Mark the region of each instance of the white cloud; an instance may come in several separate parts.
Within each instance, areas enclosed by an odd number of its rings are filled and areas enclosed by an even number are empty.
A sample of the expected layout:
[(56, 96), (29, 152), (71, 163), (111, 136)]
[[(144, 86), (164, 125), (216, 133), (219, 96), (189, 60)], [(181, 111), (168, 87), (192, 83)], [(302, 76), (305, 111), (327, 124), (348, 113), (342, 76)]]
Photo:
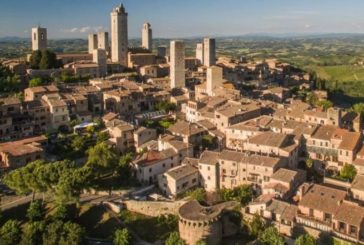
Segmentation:
[(309, 24), (305, 24), (304, 28), (305, 26), (305, 29), (308, 29), (312, 27), (313, 26)]
[(88, 33), (101, 31), (105, 29), (104, 27), (100, 26), (90, 27), (92, 26), (85, 26), (83, 27), (75, 27), (67, 29), (63, 29), (62, 32), (69, 33)]

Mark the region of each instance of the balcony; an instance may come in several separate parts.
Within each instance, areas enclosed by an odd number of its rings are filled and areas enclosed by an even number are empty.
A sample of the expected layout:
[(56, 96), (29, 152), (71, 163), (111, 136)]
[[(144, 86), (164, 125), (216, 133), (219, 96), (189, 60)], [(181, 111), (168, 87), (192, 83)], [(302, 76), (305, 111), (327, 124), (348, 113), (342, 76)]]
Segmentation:
[(312, 216), (309, 216), (298, 212), (297, 215), (297, 223), (300, 223), (310, 227), (324, 231), (331, 231), (331, 222), (328, 220), (324, 221), (326, 220), (319, 219)]
[(345, 240), (350, 240), (350, 241), (358, 243), (360, 240), (360, 243), (364, 243), (364, 238), (362, 237), (358, 237), (358, 234), (354, 232), (348, 233), (347, 233), (345, 229), (341, 228), (337, 228), (332, 230), (335, 235), (336, 236)]

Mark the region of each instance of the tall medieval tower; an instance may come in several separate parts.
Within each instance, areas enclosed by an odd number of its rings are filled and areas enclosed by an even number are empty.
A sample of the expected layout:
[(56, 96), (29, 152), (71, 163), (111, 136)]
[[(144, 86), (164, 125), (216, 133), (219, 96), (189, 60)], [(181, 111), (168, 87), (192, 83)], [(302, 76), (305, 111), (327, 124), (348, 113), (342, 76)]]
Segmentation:
[(114, 8), (111, 14), (111, 58), (112, 62), (119, 63), (123, 66), (127, 67), (128, 65), (128, 14), (125, 10), (124, 6), (121, 3), (119, 7)]

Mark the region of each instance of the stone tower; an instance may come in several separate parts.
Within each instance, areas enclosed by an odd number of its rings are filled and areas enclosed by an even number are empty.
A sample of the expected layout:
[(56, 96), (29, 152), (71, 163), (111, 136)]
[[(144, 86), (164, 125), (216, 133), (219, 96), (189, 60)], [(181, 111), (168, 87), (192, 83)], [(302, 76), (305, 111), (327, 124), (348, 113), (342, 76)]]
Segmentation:
[(92, 55), (93, 53), (93, 62), (97, 64), (98, 66), (98, 71), (99, 69), (98, 76), (101, 77), (105, 77), (107, 74), (107, 58), (106, 51), (103, 49), (94, 49)]
[(170, 46), (170, 72), (171, 88), (180, 88), (185, 87), (185, 47), (183, 42), (181, 41), (171, 41)]
[(121, 3), (118, 7), (114, 8), (111, 14), (111, 58), (112, 62), (119, 63), (123, 66), (128, 67), (128, 14), (125, 10), (124, 6)]
[(39, 50), (43, 50), (47, 49), (47, 29), (45, 28), (41, 28), (39, 25), (38, 27), (32, 28), (32, 50), (35, 51)]
[(102, 49), (106, 51), (107, 52), (109, 52), (109, 36), (108, 32), (99, 32), (98, 35), (97, 40), (98, 38), (98, 49)]
[(204, 47), (203, 43), (198, 43), (196, 47), (196, 59), (199, 60), (200, 64), (202, 64), (203, 66), (204, 62)]
[(88, 35), (88, 50), (89, 54), (93, 54), (93, 51), (98, 48), (98, 38), (97, 34), (94, 34), (92, 33)]
[(216, 64), (216, 50), (215, 39), (209, 38), (205, 38), (203, 43), (204, 49), (204, 60), (203, 64), (208, 67), (212, 66)]
[(207, 68), (207, 74), (206, 91), (209, 96), (213, 96), (213, 92), (216, 88), (224, 86), (223, 85), (223, 69), (220, 67), (216, 66), (212, 66)]
[(150, 51), (152, 51), (152, 31), (150, 23), (145, 23), (143, 24), (142, 33), (142, 47)]
[(341, 127), (342, 114), (342, 110), (338, 108), (332, 107), (327, 110), (327, 114), (330, 121), (332, 125), (334, 125), (338, 127)]
[(167, 52), (166, 53), (167, 49), (167, 48), (163, 46), (159, 46), (157, 49), (157, 56), (161, 57), (165, 57)]

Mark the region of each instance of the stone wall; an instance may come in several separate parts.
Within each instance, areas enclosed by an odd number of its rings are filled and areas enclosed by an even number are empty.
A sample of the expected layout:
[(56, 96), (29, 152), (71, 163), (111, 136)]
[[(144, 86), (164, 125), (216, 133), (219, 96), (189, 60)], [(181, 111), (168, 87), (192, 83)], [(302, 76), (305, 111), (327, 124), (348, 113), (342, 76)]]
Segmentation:
[(130, 211), (140, 213), (149, 216), (156, 217), (161, 215), (165, 215), (169, 214), (178, 215), (178, 211), (179, 207), (185, 203), (186, 201), (167, 202), (159, 201), (141, 201), (127, 200), (129, 201), (124, 201), (126, 208)]

